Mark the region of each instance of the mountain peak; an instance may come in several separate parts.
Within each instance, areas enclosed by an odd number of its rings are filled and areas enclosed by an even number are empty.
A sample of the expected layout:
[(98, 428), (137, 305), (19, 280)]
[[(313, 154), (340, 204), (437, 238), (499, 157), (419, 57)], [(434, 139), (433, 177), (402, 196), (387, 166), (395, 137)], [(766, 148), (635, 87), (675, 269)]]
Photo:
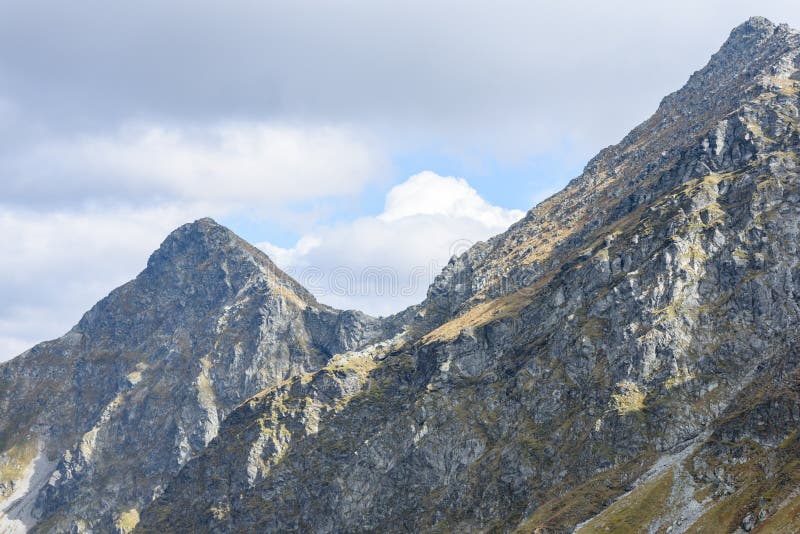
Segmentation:
[(760, 16), (753, 16), (734, 28), (730, 33), (729, 37), (723, 45), (721, 51), (730, 51), (736, 53), (740, 53), (744, 51), (761, 45), (768, 39), (773, 36), (779, 27), (768, 19)]
[(752, 16), (732, 30), (732, 35), (746, 35), (756, 33), (772, 33), (777, 27), (777, 25), (765, 17), (759, 16)]
[[(797, 32), (785, 24), (778, 25), (763, 17), (751, 17), (733, 29), (725, 42), (708, 64), (700, 73), (706, 84), (713, 79), (728, 92), (735, 93), (735, 88), (744, 86), (752, 82), (756, 75), (778, 62), (787, 51), (798, 47)], [(728, 86), (732, 81), (735, 87)]]
[(265, 267), (277, 269), (267, 256), (231, 231), (211, 218), (206, 217), (183, 225), (171, 232), (148, 260), (148, 268), (154, 268), (160, 263), (179, 263), (185, 266), (192, 265), (198, 265), (206, 262), (213, 257), (224, 258), (230, 261), (242, 260)]
[(114, 290), (84, 315), (74, 330), (93, 338), (120, 343), (142, 342), (153, 331), (160, 328), (207, 328), (217, 320), (225, 306), (250, 300), (266, 308), (273, 305), (274, 300), (289, 302), (295, 310), (321, 307), (311, 293), (273, 263), (266, 254), (211, 218), (203, 218), (183, 225), (171, 232), (148, 260), (146, 268), (133, 280)]
[(231, 286), (231, 290), (237, 291), (249, 280), (252, 275), (263, 276), (289, 289), (307, 303), (316, 303), (314, 297), (304, 288), (276, 266), (266, 254), (211, 218), (206, 217), (183, 225), (171, 232), (156, 251), (149, 258), (146, 270), (142, 273), (145, 277), (155, 280), (162, 284), (168, 279), (183, 283), (195, 278), (197, 283), (209, 284), (204, 275), (198, 277), (198, 273), (204, 273), (210, 270), (222, 277), (216, 282)]
[(213, 218), (209, 217), (203, 217), (185, 225), (184, 226), (194, 227), (202, 231), (212, 231), (218, 229), (226, 229), (224, 226), (216, 222)]
[[(219, 224), (213, 219), (209, 217), (205, 217), (183, 225), (172, 231), (162, 243), (162, 247), (166, 244), (176, 242), (188, 242), (216, 240), (218, 245), (230, 238), (230, 241), (244, 241), (240, 239), (232, 232), (224, 226)], [(222, 238), (222, 242), (218, 241)]]

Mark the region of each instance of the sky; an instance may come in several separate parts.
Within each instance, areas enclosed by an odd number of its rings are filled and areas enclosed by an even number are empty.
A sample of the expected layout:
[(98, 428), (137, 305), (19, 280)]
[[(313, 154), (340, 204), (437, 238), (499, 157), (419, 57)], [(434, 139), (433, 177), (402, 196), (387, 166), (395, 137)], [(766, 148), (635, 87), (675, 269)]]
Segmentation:
[(383, 316), (423, 300), (428, 282), (455, 253), (502, 231), (540, 201), (562, 188), (599, 149), (614, 143), (655, 110), (663, 96), (679, 88), (721, 46), (732, 28), (756, 14), (800, 28), (800, 4), (795, 1), (566, 1), (307, 1), (231, 0), (227, 2), (167, 0), (120, 3), (98, 1), (0, 0), (0, 362), (69, 330), (94, 303), (143, 269), (149, 255), (173, 228), (209, 215), (258, 246), (328, 304)]

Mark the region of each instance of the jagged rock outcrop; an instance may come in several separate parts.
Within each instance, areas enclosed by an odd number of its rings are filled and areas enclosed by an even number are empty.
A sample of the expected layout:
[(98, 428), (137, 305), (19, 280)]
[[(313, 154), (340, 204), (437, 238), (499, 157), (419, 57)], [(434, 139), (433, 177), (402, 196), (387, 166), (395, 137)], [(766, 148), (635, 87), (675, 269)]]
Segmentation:
[(800, 318), (798, 107), (800, 37), (792, 30), (755, 17), (736, 29), (720, 51), (681, 90), (665, 98), (657, 112), (617, 145), (602, 151), (564, 191), (543, 202), (507, 232), (455, 258), (434, 283), (403, 337), (385, 351), (351, 353), (344, 361), (259, 394), (233, 412), (209, 447), (185, 466), (164, 494), (143, 512), (139, 532), (201, 530), (214, 532), (261, 531), (556, 531), (670, 532), (768, 529), (771, 521), (787, 532), (796, 531), (800, 473), (797, 469), (797, 352)]
[[(755, 17), (737, 28), (710, 62), (617, 145), (604, 149), (566, 189), (537, 206), (506, 232), (452, 260), (433, 284), (424, 302), (384, 321), (325, 308), (248, 244), (206, 219), (180, 229), (163, 244), (140, 277), (103, 300), (65, 338), (38, 346), (0, 370), (0, 459), (5, 479), (33, 481), (31, 491), (22, 492), (21, 506), (39, 531), (236, 532), (410, 532), (421, 531), (570, 532), (797, 532), (800, 509), (800, 352), (800, 34)], [(21, 476), (40, 447), (37, 468)]]
[(40, 450), (45, 477), (25, 521), (42, 531), (108, 531), (160, 493), (181, 466), (214, 438), (224, 417), (245, 399), (294, 375), (322, 368), (333, 354), (356, 348), (380, 332), (379, 322), (358, 312), (342, 312), (317, 303), (312, 295), (279, 269), (262, 253), (210, 219), (203, 219), (179, 228), (167, 238), (138, 277), (101, 300), (65, 337), (39, 345), (0, 368), (0, 447), (27, 462)]

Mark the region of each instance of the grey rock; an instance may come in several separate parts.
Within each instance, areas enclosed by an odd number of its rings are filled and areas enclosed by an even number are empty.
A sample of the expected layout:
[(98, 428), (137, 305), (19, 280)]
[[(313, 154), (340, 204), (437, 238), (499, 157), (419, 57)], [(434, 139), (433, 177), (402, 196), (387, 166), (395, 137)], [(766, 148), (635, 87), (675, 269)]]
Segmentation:
[(743, 520), (741, 526), (745, 532), (749, 532), (755, 527), (756, 521), (755, 517), (750, 513), (748, 513)]

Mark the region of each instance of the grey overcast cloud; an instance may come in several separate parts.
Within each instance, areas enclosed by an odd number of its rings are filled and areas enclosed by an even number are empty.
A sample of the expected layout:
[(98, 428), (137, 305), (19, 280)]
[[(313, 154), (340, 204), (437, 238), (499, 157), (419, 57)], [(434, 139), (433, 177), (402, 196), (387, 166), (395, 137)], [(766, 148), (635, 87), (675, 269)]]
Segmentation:
[[(662, 96), (676, 89), (717, 50), (732, 28), (756, 14), (800, 28), (800, 3), (793, 1), (729, 1), (621, 2), (442, 1), (258, 2), (150, 1), (122, 2), (0, 1), (0, 249), (0, 360), (11, 358), (37, 342), (63, 334), (101, 297), (142, 270), (150, 253), (174, 227), (202, 216), (213, 216), (267, 251), (283, 267), (294, 273), (306, 267), (363, 269), (376, 264), (407, 276), (415, 267), (443, 265), (456, 243), (484, 239), (503, 230), (543, 197), (559, 188), (599, 149), (615, 142), (655, 110)], [(392, 300), (371, 294), (319, 296), (324, 302), (385, 315), (422, 299), (424, 283)], [(496, 189), (515, 190), (519, 203), (510, 203)], [(424, 245), (407, 236), (424, 231), (431, 236)], [(489, 169), (504, 169), (491, 179), (477, 179)]]

